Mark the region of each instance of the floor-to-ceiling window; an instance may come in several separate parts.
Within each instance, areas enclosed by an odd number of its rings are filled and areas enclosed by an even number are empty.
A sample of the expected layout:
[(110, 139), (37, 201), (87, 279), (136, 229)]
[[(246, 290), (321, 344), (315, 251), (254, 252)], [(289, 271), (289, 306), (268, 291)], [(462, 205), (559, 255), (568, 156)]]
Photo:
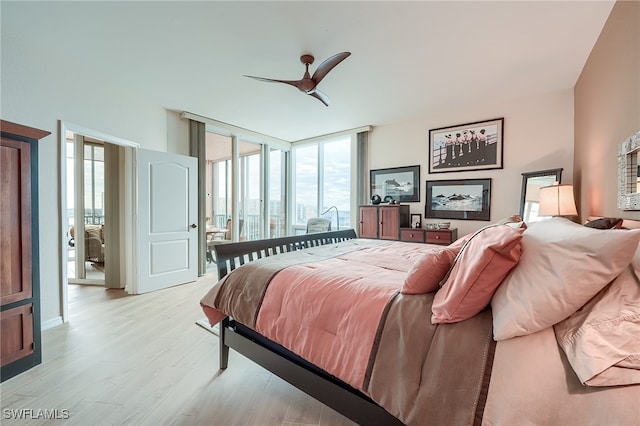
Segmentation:
[(262, 168), (261, 145), (247, 142), (241, 141), (239, 163), (240, 167), (239, 180), (240, 191), (239, 206), (239, 220), (241, 224), (239, 231), (241, 240), (255, 240), (263, 238), (262, 201), (263, 200), (262, 191), (261, 172)]
[[(264, 150), (262, 143), (240, 140), (208, 131), (205, 138), (206, 144), (206, 200), (205, 215), (208, 228), (229, 229), (233, 226), (232, 222), (234, 201), (232, 181), (237, 176), (237, 189), (238, 197), (236, 205), (239, 228), (238, 227), (239, 240), (253, 240), (286, 235), (286, 151), (278, 147), (268, 147)], [(230, 233), (216, 236), (230, 239)], [(234, 164), (237, 164), (237, 174), (233, 170)], [(234, 143), (238, 143), (235, 152), (233, 148)]]
[(310, 218), (319, 217), (326, 217), (331, 219), (332, 223), (331, 229), (336, 230), (351, 227), (351, 207), (352, 145), (351, 136), (339, 137), (316, 142), (296, 144), (292, 149), (293, 173), (293, 219), (292, 224), (293, 232), (297, 234), (306, 232), (306, 223)]
[(286, 236), (286, 178), (286, 152), (279, 149), (271, 148), (269, 156), (269, 168), (268, 172), (269, 180), (268, 190), (269, 198), (269, 233), (268, 238), (272, 238)]
[(207, 225), (223, 229), (227, 226), (227, 222), (231, 217), (232, 202), (231, 181), (231, 153), (232, 141), (230, 137), (219, 135), (212, 133), (206, 133), (206, 201), (205, 212)]
[[(197, 121), (207, 124), (204, 133), (206, 164), (206, 194), (201, 194), (206, 204), (205, 212), (208, 235), (211, 228), (227, 229), (231, 227), (238, 238), (247, 240), (277, 237), (305, 233), (307, 220), (314, 217), (331, 218), (332, 230), (351, 228), (362, 187), (365, 183), (359, 171), (364, 166), (360, 146), (359, 132), (367, 129), (356, 129), (339, 134), (292, 143), (225, 124), (197, 116)], [(240, 233), (233, 227), (233, 221), (240, 222)], [(195, 135), (195, 139), (201, 141), (203, 137)]]
[(318, 175), (319, 171), (318, 164), (318, 144), (315, 143), (295, 148), (292, 151), (293, 166), (292, 164), (294, 185), (293, 186), (293, 207), (294, 211), (292, 223), (294, 233), (303, 233), (306, 229), (306, 223), (309, 218), (317, 217), (319, 212), (318, 205)]
[(84, 182), (85, 186), (84, 193), (84, 218), (85, 224), (104, 225), (104, 146), (101, 144), (85, 143), (84, 148)]
[(347, 138), (339, 140), (327, 142), (322, 144), (323, 174), (323, 196), (321, 202), (323, 217), (331, 218), (332, 222), (332, 229), (345, 228), (351, 228), (351, 139)]
[(227, 219), (231, 217), (231, 181), (230, 177), (231, 165), (229, 159), (213, 162), (211, 160), (210, 165), (212, 173), (208, 183), (213, 190), (207, 192), (211, 197), (210, 202), (207, 206), (207, 222), (216, 227), (225, 228)]

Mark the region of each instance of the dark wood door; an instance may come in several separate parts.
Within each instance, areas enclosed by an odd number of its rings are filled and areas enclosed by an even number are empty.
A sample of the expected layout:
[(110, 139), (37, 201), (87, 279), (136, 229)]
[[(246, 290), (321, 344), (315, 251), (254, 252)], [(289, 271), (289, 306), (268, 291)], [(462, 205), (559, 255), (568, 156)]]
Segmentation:
[(37, 177), (38, 141), (51, 133), (18, 124), (0, 120), (0, 213), (0, 380), (4, 381), (36, 365), (41, 362), (40, 303), (38, 251), (38, 181)]
[(30, 143), (2, 138), (0, 144), (0, 179), (2, 186), (0, 193), (0, 249), (0, 305), (5, 305), (32, 297), (32, 246), (31, 201)]
[(399, 240), (400, 230), (400, 210), (399, 206), (382, 206), (379, 210), (380, 221), (379, 228), (379, 239), (395, 240)]
[(1, 342), (0, 365), (4, 366), (8, 364), (32, 354), (34, 350), (34, 338), (33, 307), (31, 303), (6, 310), (0, 313), (0, 338)]
[(361, 206), (360, 209), (359, 238), (378, 238), (378, 206)]

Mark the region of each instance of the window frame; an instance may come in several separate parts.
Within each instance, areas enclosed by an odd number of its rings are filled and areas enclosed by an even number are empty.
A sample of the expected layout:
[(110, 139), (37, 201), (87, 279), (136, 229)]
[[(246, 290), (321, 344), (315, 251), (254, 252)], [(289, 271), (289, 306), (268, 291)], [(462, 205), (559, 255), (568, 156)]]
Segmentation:
[[(357, 190), (357, 163), (358, 159), (357, 144), (357, 132), (349, 132), (323, 137), (313, 138), (312, 140), (296, 142), (292, 144), (291, 153), (291, 165), (290, 169), (291, 183), (291, 193), (290, 197), (291, 201), (289, 208), (290, 227), (289, 234), (294, 235), (300, 234), (306, 232), (306, 224), (298, 224), (295, 219), (297, 194), (296, 193), (296, 173), (295, 166), (297, 162), (297, 150), (312, 145), (316, 146), (317, 169), (316, 170), (316, 185), (317, 185), (315, 205), (318, 215), (331, 206), (324, 206), (324, 186), (325, 154), (324, 145), (341, 141), (348, 142), (349, 158), (350, 165), (349, 170), (349, 226), (353, 227), (357, 216), (357, 207), (358, 203)], [(345, 225), (341, 224), (340, 228), (344, 229)]]

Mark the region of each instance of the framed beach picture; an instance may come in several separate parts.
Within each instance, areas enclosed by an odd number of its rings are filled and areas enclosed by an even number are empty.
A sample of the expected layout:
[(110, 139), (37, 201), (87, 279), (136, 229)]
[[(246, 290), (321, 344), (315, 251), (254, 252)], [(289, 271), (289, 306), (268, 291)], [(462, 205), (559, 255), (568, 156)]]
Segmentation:
[(420, 202), (420, 187), (419, 183), (420, 177), (420, 165), (412, 166), (371, 170), (370, 173), (370, 197), (375, 194), (379, 195), (384, 202), (394, 201), (398, 203), (403, 202)]
[(491, 178), (483, 179), (443, 180), (426, 182), (426, 193), (425, 216), (427, 218), (456, 219), (469, 220), (479, 220), (490, 221)]
[(429, 174), (438, 173), (475, 170), (498, 169), (503, 168), (503, 118), (464, 124), (429, 130)]

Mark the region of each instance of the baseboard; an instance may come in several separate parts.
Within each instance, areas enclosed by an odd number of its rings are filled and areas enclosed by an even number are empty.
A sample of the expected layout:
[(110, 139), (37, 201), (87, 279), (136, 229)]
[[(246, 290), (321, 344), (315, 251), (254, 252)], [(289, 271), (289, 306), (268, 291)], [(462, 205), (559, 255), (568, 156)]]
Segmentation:
[(45, 321), (41, 323), (41, 330), (43, 331), (63, 324), (63, 321), (61, 316), (59, 316), (46, 321)]

